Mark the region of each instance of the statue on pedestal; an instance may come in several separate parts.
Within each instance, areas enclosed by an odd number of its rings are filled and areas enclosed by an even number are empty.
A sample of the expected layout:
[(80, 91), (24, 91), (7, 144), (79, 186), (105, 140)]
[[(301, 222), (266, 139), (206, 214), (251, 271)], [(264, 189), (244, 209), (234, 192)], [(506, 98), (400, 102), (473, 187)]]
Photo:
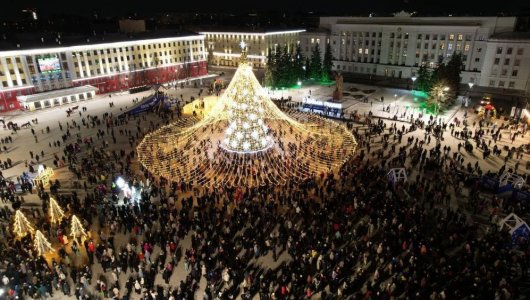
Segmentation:
[(333, 93), (333, 100), (342, 100), (343, 96), (343, 78), (342, 74), (338, 73), (336, 73), (335, 78), (336, 84), (336, 88), (334, 92)]

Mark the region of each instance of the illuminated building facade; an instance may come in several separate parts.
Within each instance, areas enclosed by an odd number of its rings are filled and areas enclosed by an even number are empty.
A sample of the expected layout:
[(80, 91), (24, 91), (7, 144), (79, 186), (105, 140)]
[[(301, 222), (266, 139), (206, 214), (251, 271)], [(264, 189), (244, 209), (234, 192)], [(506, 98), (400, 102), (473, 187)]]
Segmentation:
[(287, 45), (289, 50), (299, 42), (299, 34), (306, 30), (288, 30), (286, 31), (274, 31), (248, 32), (236, 31), (232, 32), (226, 31), (199, 31), (205, 36), (206, 42), (206, 48), (208, 52), (210, 64), (217, 66), (238, 66), (241, 55), (241, 50), (240, 46), (241, 40), (245, 42), (248, 50), (247, 55), (248, 62), (255, 68), (262, 68), (265, 66), (268, 49), (277, 49), (275, 47)]
[[(300, 42), (305, 54), (310, 54), (314, 43), (321, 42), (320, 49), (324, 49), (323, 41), (329, 39), (333, 53), (333, 69), (340, 72), (394, 78), (411, 78), (417, 74), (418, 69), (422, 64), (435, 69), (439, 61), (447, 62), (453, 53), (461, 53), (463, 58), (462, 84), (473, 83), (477, 86), (491, 88), (511, 89), (530, 93), (530, 34), (515, 32), (516, 17), (417, 17), (401, 12), (392, 17), (321, 17), (319, 30), (302, 34)], [(328, 37), (323, 36), (324, 31), (329, 31)]]
[[(54, 41), (54, 45), (45, 44), (43, 39), (41, 45), (26, 49), (19, 44), (15, 44), (10, 48), (0, 44), (0, 78), (0, 112), (19, 108), (17, 97), (89, 85), (95, 87), (98, 93), (105, 93), (126, 90), (133, 87), (170, 82), (200, 76), (207, 74), (207, 63), (203, 35), (192, 34), (184, 36), (167, 35), (163, 37), (143, 36), (134, 37), (123, 35), (113, 40), (110, 36), (94, 41), (96, 37), (87, 38), (81, 43), (77, 41), (66, 47), (59, 38)], [(37, 109), (64, 104), (61, 99), (52, 99), (52, 101), (43, 101)]]

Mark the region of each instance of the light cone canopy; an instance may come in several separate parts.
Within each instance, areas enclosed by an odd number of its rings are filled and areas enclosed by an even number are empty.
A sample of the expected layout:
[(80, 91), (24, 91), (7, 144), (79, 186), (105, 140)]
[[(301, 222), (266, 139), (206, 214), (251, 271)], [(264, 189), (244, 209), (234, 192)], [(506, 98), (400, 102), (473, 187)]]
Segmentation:
[(272, 140), (268, 134), (269, 130), (264, 121), (266, 114), (266, 100), (270, 101), (261, 95), (262, 89), (254, 75), (250, 66), (246, 65), (247, 66), (238, 68), (226, 92), (224, 96), (227, 100), (224, 108), (227, 112), (228, 126), (225, 131), (225, 137), (222, 142), (222, 145), (225, 149), (241, 153), (247, 153), (265, 150), (272, 145)]
[(324, 172), (332, 172), (353, 156), (356, 146), (355, 138), (342, 124), (322, 118), (316, 115), (291, 109), (285, 113), (278, 108), (267, 95), (253, 74), (251, 66), (247, 63), (241, 63), (228, 87), (212, 110), (201, 120), (194, 117), (185, 117), (145, 136), (137, 149), (139, 162), (152, 174), (163, 177), (170, 181), (212, 186), (222, 185), (241, 186), (283, 185), (290, 181), (299, 182)]

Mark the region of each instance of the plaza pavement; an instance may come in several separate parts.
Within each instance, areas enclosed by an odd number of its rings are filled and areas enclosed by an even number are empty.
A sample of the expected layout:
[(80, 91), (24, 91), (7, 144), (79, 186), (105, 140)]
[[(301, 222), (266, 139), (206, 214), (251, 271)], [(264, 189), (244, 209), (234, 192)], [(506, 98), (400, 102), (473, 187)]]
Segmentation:
[[(49, 143), (61, 139), (61, 135), (66, 131), (60, 131), (58, 127), (58, 121), (65, 125), (73, 120), (80, 123), (82, 118), (77, 112), (67, 117), (65, 111), (70, 107), (78, 105), (87, 107), (87, 111), (82, 113), (84, 118), (87, 114), (100, 116), (106, 112), (111, 113), (116, 116), (133, 105), (132, 100), (147, 96), (149, 91), (136, 94), (113, 94), (111, 98), (107, 95), (100, 95), (91, 100), (43, 110), (34, 112), (18, 112), (5, 116), (6, 122), (11, 121), (22, 124), (38, 117), (38, 124), (33, 126), (38, 136), (37, 144), (29, 129), (20, 129), (17, 134), (11, 134), (11, 131), (0, 129), (0, 138), (11, 135), (13, 139), (13, 144), (7, 144), (9, 151), (1, 153), (2, 161), (10, 157), (16, 166), (3, 171), (5, 177), (15, 180), (25, 170), (24, 161), (29, 159), (29, 150), (39, 154), (42, 149), (45, 154), (41, 162), (53, 167), (52, 161), (54, 152), (61, 156), (62, 148), (49, 147)], [(374, 115), (385, 118), (392, 118), (394, 114), (404, 111), (407, 106), (414, 107), (414, 103), (409, 91), (345, 83), (345, 90), (351, 87), (376, 90), (369, 96), (370, 100), (384, 96), (386, 106), (391, 101), (391, 113), (382, 112), (380, 103), (373, 102), (373, 104), (355, 100), (349, 100), (346, 115), (355, 110), (361, 114), (366, 114), (371, 110)], [(284, 97), (292, 96), (294, 101), (299, 101), (311, 91), (311, 96), (322, 97), (331, 95), (333, 87), (310, 86), (294, 90), (282, 92)], [(472, 153), (461, 152), (464, 157), (478, 162), (483, 170), (497, 170), (504, 162), (502, 157), (491, 156), (483, 161), (481, 152), (475, 148)], [(67, 168), (63, 167), (55, 170), (53, 180), (59, 179), (62, 185), (61, 192), (72, 191), (74, 178)], [(179, 282), (185, 278), (185, 273), (183, 259), (176, 266), (170, 281), (171, 286), (177, 287)], [(197, 98), (199, 89), (185, 87), (184, 89), (168, 90), (169, 94), (178, 96), (183, 95), (184, 100), (188, 101), (192, 95)], [(530, 143), (529, 134), (517, 138), (513, 145), (508, 140), (508, 132), (503, 132), (503, 139), (501, 145), (517, 146), (523, 143)], [(459, 106), (451, 109), (442, 117), (444, 121), (451, 121), (455, 116), (462, 120), (464, 112)], [(40, 207), (40, 201), (36, 194), (24, 194), (24, 207)], [(117, 135), (118, 143), (113, 145), (109, 140), (110, 149), (129, 149), (128, 137)], [(289, 258), (284, 252), (278, 262), (274, 263), (270, 254), (259, 259), (259, 263), (272, 267)], [(457, 150), (457, 144), (462, 141), (452, 137), (446, 131), (444, 144), (451, 146), (452, 151)], [(96, 133), (98, 128), (91, 128), (81, 127), (81, 136), (92, 136), (97, 142)], [(93, 267), (92, 288), (102, 272), (101, 265), (96, 263)], [(118, 249), (129, 241), (125, 235), (118, 234), (115, 238), (116, 245)], [(424, 130), (417, 130), (404, 136), (402, 144), (406, 144), (406, 138), (411, 135), (420, 139), (424, 138)], [(190, 233), (180, 244), (183, 252), (191, 246)], [(381, 137), (374, 137), (371, 151), (381, 149)], [(196, 299), (201, 299), (206, 283), (202, 277)], [(123, 288), (130, 273), (120, 275), (120, 283)], [(56, 291), (52, 299), (67, 299), (60, 291)], [(158, 274), (155, 283), (165, 286), (160, 273)], [(126, 127), (132, 130), (136, 129), (136, 122), (131, 121)], [(147, 119), (159, 122), (154, 114), (148, 114)], [(153, 257), (157, 256), (160, 250), (157, 245), (154, 250)], [(86, 255), (82, 255), (73, 262), (78, 264), (80, 259), (85, 259)], [(527, 162), (530, 158), (528, 154), (524, 154), (523, 161)], [(459, 205), (455, 197), (451, 202), (452, 206)], [(476, 116), (470, 113), (469, 119), (471, 124)], [(79, 197), (84, 198), (84, 191), (78, 190)], [(437, 144), (434, 140), (427, 147), (432, 148)], [(78, 134), (78, 129), (70, 129), (73, 135)], [(510, 160), (507, 166), (513, 166), (516, 160)], [(281, 97), (280, 92), (274, 92), (273, 97)], [(398, 121), (398, 128), (403, 124), (408, 127), (407, 123)], [(132, 299), (140, 299), (133, 291)], [(48, 125), (51, 131), (47, 135), (45, 130)], [(525, 167), (525, 163), (521, 163), (519, 171)], [(388, 126), (393, 120), (385, 120)], [(108, 107), (112, 100), (114, 107)], [(93, 236), (97, 239), (97, 233), (93, 232)], [(208, 91), (205, 87), (202, 96)], [(94, 218), (95, 222), (96, 227), (98, 218)], [(357, 123), (356, 127), (364, 128)], [(58, 242), (52, 241), (56, 247)], [(424, 118), (430, 117), (426, 114)], [(498, 125), (503, 122), (499, 120)], [(395, 93), (398, 97), (394, 98)]]

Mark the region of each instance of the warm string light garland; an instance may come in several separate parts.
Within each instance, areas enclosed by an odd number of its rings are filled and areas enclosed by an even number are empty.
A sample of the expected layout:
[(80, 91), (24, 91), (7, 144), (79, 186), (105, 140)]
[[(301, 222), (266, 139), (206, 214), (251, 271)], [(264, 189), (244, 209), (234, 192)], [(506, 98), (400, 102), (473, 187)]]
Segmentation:
[(238, 68), (231, 82), (212, 110), (201, 120), (194, 118), (184, 118), (147, 135), (137, 148), (139, 161), (149, 172), (175, 182), (190, 182), (197, 185), (215, 186), (220, 185), (243, 186), (282, 185), (289, 181), (301, 181), (324, 172), (329, 172), (339, 167), (354, 154), (356, 142), (352, 134), (343, 125), (316, 115), (295, 110), (291, 110), (285, 113), (274, 104), (263, 90), (253, 73), (250, 63), (242, 62)]
[(29, 234), (33, 234), (35, 230), (24, 214), (19, 210), (18, 209), (15, 213), (14, 222), (14, 226), (13, 224), (14, 231), (17, 236), (17, 237), (22, 238)]

